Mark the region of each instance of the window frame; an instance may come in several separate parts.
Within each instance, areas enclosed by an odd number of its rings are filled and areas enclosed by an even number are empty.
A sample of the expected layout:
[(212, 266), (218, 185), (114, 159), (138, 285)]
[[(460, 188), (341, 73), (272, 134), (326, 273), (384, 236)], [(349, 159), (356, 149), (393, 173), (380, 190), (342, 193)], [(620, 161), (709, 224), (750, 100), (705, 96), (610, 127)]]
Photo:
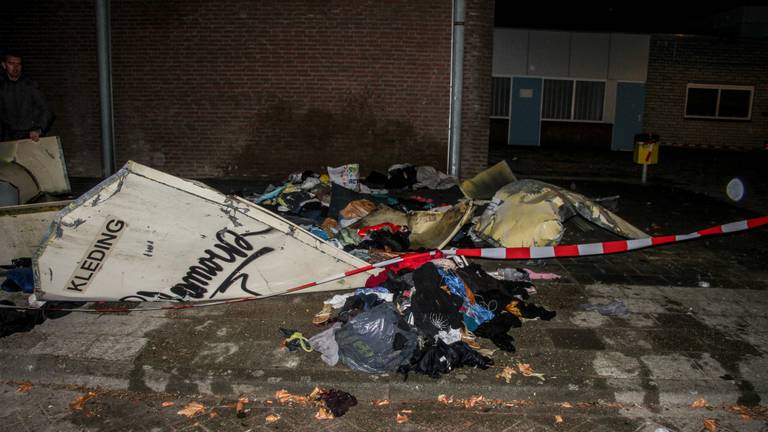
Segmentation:
[[(735, 85), (707, 84), (693, 83), (688, 83), (686, 87), (685, 102), (683, 108), (683, 118), (688, 119), (726, 120), (731, 121), (751, 121), (751, 117), (754, 98), (755, 86)], [(731, 90), (750, 91), (748, 113), (747, 117), (728, 117), (719, 115), (720, 107), (720, 102), (722, 90)], [(687, 113), (689, 96), (691, 88), (702, 89), (713, 89), (718, 90), (715, 111), (715, 116), (689, 115)]]
[[(540, 117), (540, 121), (568, 122), (585, 123), (605, 123), (606, 114), (607, 84), (607, 80), (603, 79), (590, 79), (574, 78), (552, 77), (542, 77), (542, 98)], [(544, 108), (544, 83), (543, 82), (547, 80), (566, 81), (573, 81), (571, 97), (570, 119), (564, 119), (546, 118), (543, 116)], [(575, 119), (576, 95), (577, 82), (603, 82), (603, 86), (602, 115), (600, 120), (581, 120)]]

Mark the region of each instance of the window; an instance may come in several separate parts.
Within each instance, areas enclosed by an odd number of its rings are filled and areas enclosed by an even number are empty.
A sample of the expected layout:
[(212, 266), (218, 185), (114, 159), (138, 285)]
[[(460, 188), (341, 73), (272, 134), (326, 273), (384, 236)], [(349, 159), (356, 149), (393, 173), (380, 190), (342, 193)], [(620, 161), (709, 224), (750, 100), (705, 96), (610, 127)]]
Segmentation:
[(565, 80), (545, 79), (543, 85), (542, 119), (549, 120), (563, 120), (597, 122), (603, 122), (603, 113), (605, 93), (605, 82), (599, 81)]
[(704, 84), (688, 84), (687, 89), (685, 112), (685, 118), (701, 118), (735, 120), (749, 120), (751, 116), (751, 108), (754, 90), (753, 86), (708, 85)]
[(511, 79), (506, 77), (502, 78), (497, 77), (493, 77), (492, 82), (492, 96), (491, 117), (509, 117), (510, 90), (511, 86)]

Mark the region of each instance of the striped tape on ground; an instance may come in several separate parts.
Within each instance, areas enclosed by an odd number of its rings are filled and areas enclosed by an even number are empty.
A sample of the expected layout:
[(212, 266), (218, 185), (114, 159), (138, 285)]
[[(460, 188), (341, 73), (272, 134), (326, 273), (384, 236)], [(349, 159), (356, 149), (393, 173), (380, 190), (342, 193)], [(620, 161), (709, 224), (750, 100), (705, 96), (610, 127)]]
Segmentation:
[[(238, 303), (262, 299), (295, 292), (371, 270), (385, 267), (405, 261), (414, 260), (434, 259), (443, 256), (458, 256), (506, 260), (555, 258), (613, 254), (705, 237), (754, 229), (768, 224), (768, 215), (711, 227), (687, 234), (673, 235), (575, 245), (565, 245), (541, 247), (497, 248), (463, 248), (407, 254), (384, 261), (364, 266), (292, 288), (283, 292), (256, 297), (246, 297), (201, 303), (193, 303), (164, 306), (154, 306), (131, 309), (116, 308), (108, 309), (82, 309), (51, 308), (47, 310), (56, 311), (101, 313), (117, 313), (188, 309)], [(0, 305), (0, 309), (38, 309), (31, 307)]]

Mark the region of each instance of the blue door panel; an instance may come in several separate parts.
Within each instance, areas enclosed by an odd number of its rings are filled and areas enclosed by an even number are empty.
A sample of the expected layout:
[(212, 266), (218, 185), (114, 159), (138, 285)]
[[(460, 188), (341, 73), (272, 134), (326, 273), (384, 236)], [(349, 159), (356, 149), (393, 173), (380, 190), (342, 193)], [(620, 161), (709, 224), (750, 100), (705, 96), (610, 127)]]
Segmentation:
[(509, 137), (509, 144), (516, 145), (525, 145), (538, 146), (540, 135), (540, 114), (542, 87), (542, 79), (538, 78), (513, 78), (511, 96), (510, 124)]
[(629, 83), (621, 82), (617, 84), (616, 101), (616, 107), (615, 120), (612, 135), (612, 144), (611, 148), (614, 150), (633, 150), (634, 144), (634, 135), (641, 132), (643, 127), (642, 122), (642, 117), (644, 109), (644, 102), (645, 92), (643, 83)]

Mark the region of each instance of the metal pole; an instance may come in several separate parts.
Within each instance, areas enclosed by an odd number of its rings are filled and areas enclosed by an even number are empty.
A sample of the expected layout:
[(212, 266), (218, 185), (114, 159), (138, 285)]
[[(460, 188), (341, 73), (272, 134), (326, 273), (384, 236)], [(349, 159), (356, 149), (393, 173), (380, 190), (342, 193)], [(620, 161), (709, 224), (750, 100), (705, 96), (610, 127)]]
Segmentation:
[(454, 176), (459, 176), (460, 170), (461, 128), (463, 77), (464, 47), (464, 34), (465, 4), (464, 0), (454, 0), (453, 5), (453, 16), (452, 53), (450, 121), (448, 159), (448, 174)]
[(97, 36), (98, 65), (99, 77), (100, 112), (101, 128), (101, 142), (102, 172), (104, 178), (113, 174), (115, 170), (114, 141), (112, 95), (111, 40), (111, 29), (110, 0), (96, 0)]
[(647, 164), (643, 164), (642, 167), (642, 173), (641, 180), (642, 184), (646, 184), (647, 176), (647, 169), (648, 165)]

